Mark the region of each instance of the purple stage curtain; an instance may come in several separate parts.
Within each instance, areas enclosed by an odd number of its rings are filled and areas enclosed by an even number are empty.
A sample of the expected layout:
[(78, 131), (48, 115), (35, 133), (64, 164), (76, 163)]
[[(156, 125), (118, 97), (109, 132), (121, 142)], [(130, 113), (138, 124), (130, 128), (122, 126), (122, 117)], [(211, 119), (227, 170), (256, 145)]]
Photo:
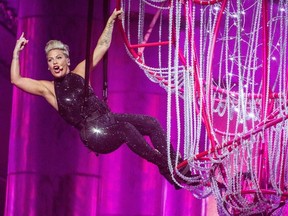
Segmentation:
[[(7, 192), (5, 216), (71, 216), (156, 216), (187, 216), (201, 215), (201, 206), (202, 200), (195, 199), (190, 192), (183, 190), (176, 191), (158, 172), (158, 168), (135, 155), (124, 145), (116, 151), (110, 154), (97, 156), (83, 146), (75, 129), (65, 123), (53, 109), (42, 98), (30, 95), (14, 88), (12, 110)], [(71, 50), (71, 69), (85, 57), (87, 2), (78, 0), (72, 1), (68, 0), (52, 1), (19, 0), (18, 37), (23, 31), (30, 42), (20, 56), (22, 75), (38, 79), (53, 79), (47, 68), (44, 50), (45, 43), (51, 39), (58, 39), (69, 45)], [(165, 129), (166, 115), (166, 94), (164, 90), (149, 80), (127, 54), (119, 31), (115, 27), (112, 45), (108, 57), (109, 87), (108, 102), (113, 112), (143, 113), (157, 117)], [(95, 1), (93, 32), (93, 45), (95, 45), (106, 21), (103, 17), (102, 1)], [(102, 62), (91, 75), (91, 82), (97, 93), (101, 94), (102, 80)], [(115, 8), (111, 7), (110, 12)]]

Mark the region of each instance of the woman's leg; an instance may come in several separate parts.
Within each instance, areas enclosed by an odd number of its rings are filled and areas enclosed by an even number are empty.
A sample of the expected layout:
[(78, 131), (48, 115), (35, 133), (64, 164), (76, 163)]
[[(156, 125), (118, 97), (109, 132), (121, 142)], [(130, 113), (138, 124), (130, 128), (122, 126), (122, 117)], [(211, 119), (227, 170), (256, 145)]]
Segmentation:
[(117, 149), (125, 142), (131, 150), (138, 155), (144, 159), (156, 165), (159, 169), (161, 174), (172, 184), (173, 184), (177, 190), (179, 187), (175, 184), (167, 167), (167, 162), (165, 157), (161, 153), (150, 146), (146, 141), (143, 136), (136, 127), (128, 122), (118, 122), (109, 126), (100, 128), (96, 128), (94, 125), (90, 125), (82, 130), (81, 135), (82, 139), (87, 146), (89, 148), (93, 151), (98, 153), (103, 154), (109, 153)]
[(112, 152), (119, 148), (123, 143), (126, 143), (130, 149), (141, 157), (159, 166), (161, 160), (164, 160), (161, 154), (150, 146), (146, 141), (139, 131), (131, 124), (127, 122), (119, 122), (109, 126), (103, 127), (98, 127), (95, 125), (89, 125), (85, 129), (81, 131), (81, 135), (87, 147), (96, 152), (102, 154), (104, 154)]
[[(175, 188), (177, 189), (181, 188), (172, 180), (171, 173), (168, 166), (168, 161), (167, 140), (166, 135), (162, 127), (157, 119), (150, 116), (145, 115), (133, 114), (113, 114), (115, 118), (116, 121), (121, 122), (128, 122), (134, 126), (143, 136), (147, 136), (150, 138), (151, 142), (155, 149), (157, 149), (161, 154), (163, 158), (166, 158), (162, 161), (162, 165), (158, 165), (160, 173), (171, 183), (174, 184)], [(175, 168), (176, 164), (176, 152), (173, 147), (174, 146), (170, 145), (170, 155), (173, 168)], [(184, 160), (182, 158), (178, 158), (178, 163), (180, 163)]]
[[(134, 126), (142, 135), (147, 136), (150, 138), (151, 142), (155, 149), (157, 149), (166, 159), (167, 157), (167, 141), (166, 134), (163, 129), (158, 120), (157, 119), (150, 116), (145, 115), (133, 114), (113, 114), (115, 118), (116, 121), (121, 122), (128, 122)], [(173, 147), (174, 146), (170, 145), (170, 155), (173, 163), (175, 163), (176, 157), (176, 152)]]

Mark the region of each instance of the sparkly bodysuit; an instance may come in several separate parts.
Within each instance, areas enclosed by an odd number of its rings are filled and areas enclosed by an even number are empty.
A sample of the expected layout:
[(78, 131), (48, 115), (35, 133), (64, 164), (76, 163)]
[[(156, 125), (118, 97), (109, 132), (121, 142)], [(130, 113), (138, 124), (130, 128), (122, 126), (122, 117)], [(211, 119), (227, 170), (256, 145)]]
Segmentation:
[[(153, 163), (159, 167), (161, 173), (170, 183), (174, 184), (169, 171), (167, 160), (166, 137), (162, 128), (156, 119), (152, 117), (144, 115), (128, 114), (120, 114), (112, 113), (108, 107), (104, 102), (97, 98), (90, 86), (89, 85), (88, 98), (85, 104), (84, 97), (84, 90), (85, 82), (83, 78), (72, 72), (62, 78), (54, 80), (55, 90), (58, 106), (58, 111), (65, 121), (79, 130), (81, 139), (88, 148), (97, 153), (104, 154), (109, 153), (117, 149), (125, 142), (132, 151), (148, 161)], [(149, 145), (143, 136), (149, 136), (154, 148)], [(176, 155), (172, 147), (171, 149), (171, 155), (172, 161), (174, 160)]]

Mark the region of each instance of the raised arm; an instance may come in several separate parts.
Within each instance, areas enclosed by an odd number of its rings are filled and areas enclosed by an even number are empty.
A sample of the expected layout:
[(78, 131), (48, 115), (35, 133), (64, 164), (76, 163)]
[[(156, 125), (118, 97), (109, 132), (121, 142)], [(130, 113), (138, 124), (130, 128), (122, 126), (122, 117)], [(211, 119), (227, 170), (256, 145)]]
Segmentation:
[(123, 13), (122, 9), (118, 10), (118, 11), (115, 9), (109, 18), (103, 31), (98, 41), (97, 45), (94, 50), (93, 55), (93, 66), (94, 68), (97, 64), (102, 58), (109, 48), (111, 43), (112, 35), (113, 30), (115, 21), (118, 16), (119, 16)]
[(28, 40), (24, 37), (24, 33), (23, 32), (17, 41), (13, 52), (13, 57), (12, 59), (10, 71), (11, 83), (16, 86), (22, 90), (31, 94), (42, 96), (56, 109), (57, 109), (57, 105), (54, 94), (54, 86), (52, 82), (51, 81), (41, 80), (37, 80), (25, 77), (22, 77), (20, 70), (19, 56), (21, 51), (23, 50), (28, 42)]
[[(109, 48), (111, 43), (113, 30), (115, 21), (118, 17), (120, 17), (123, 12), (123, 10), (122, 9), (118, 10), (115, 9), (109, 18), (103, 31), (101, 35), (98, 40), (97, 44), (93, 51), (92, 66), (93, 68), (97, 65)], [(76, 66), (76, 67), (73, 71), (84, 77), (85, 75), (85, 60)]]

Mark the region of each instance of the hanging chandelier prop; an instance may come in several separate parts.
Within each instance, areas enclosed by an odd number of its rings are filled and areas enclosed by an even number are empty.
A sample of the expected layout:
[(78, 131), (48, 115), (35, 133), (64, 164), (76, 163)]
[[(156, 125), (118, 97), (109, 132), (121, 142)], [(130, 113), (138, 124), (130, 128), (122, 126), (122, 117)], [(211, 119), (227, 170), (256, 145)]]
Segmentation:
[[(288, 3), (284, 0), (275, 1), (231, 0), (118, 0), (118, 8), (123, 7), (124, 15), (120, 27), (128, 53), (144, 72), (150, 80), (157, 83), (167, 91), (167, 135), (169, 144), (172, 134), (172, 128), (176, 128), (177, 151), (183, 151), (185, 161), (174, 170), (170, 162), (170, 168), (176, 177), (176, 181), (199, 198), (204, 198), (212, 194), (216, 197), (219, 214), (231, 215), (272, 214), (281, 210), (287, 201), (288, 193), (288, 159), (287, 155), (288, 127), (287, 123), (288, 113), (288, 75), (287, 65)], [(188, 165), (192, 174), (188, 177), (183, 175), (178, 171)], [(176, 116), (176, 120), (171, 118), (172, 114)]]

